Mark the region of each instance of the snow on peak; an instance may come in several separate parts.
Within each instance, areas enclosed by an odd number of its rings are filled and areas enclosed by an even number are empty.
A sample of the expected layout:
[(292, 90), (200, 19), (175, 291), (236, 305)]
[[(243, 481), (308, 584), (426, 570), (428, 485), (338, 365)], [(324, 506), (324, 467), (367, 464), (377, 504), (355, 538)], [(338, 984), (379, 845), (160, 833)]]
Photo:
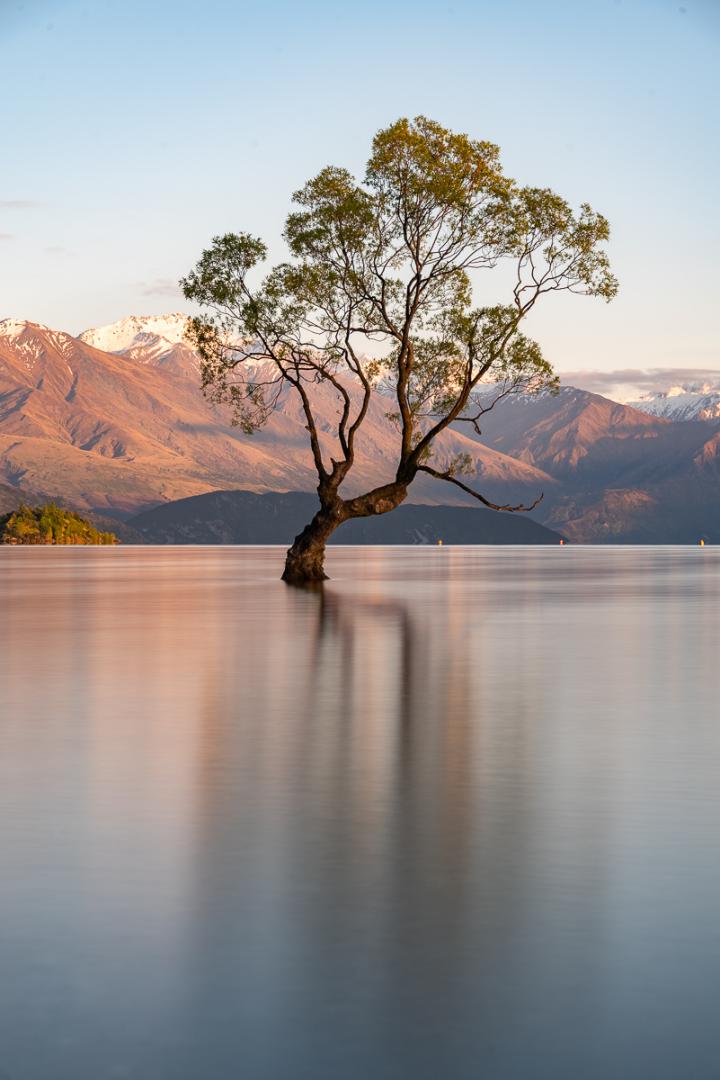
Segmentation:
[(646, 393), (638, 400), (629, 402), (630, 406), (650, 414), (676, 421), (693, 420), (706, 420), (720, 418), (720, 383), (704, 382), (696, 382), (671, 386), (669, 389)]
[(174, 345), (185, 343), (185, 333), (188, 317), (185, 313), (176, 312), (168, 314), (153, 316), (130, 316), (106, 326), (88, 329), (79, 335), (79, 339), (88, 344), (103, 351), (114, 353), (124, 353), (139, 346), (164, 346), (168, 348)]
[(14, 339), (20, 337), (27, 329), (39, 330), (49, 332), (51, 329), (43, 324), (35, 323), (25, 320), (21, 320), (10, 318), (0, 320), (0, 336), (7, 338)]

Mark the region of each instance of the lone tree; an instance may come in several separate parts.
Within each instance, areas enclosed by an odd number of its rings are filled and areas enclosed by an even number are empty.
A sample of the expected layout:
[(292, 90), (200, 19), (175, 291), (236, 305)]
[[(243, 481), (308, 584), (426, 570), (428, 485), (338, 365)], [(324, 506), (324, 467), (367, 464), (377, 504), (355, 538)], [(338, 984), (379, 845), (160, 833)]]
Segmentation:
[[(253, 286), (249, 278), (268, 253), (262, 241), (245, 232), (216, 237), (181, 285), (186, 298), (199, 304), (203, 314), (190, 320), (189, 335), (201, 358), (203, 389), (213, 400), (231, 403), (235, 421), (249, 434), (266, 422), (288, 384), (300, 397), (318, 480), (319, 510), (287, 551), (283, 580), (296, 584), (324, 580), (325, 541), (347, 519), (389, 512), (402, 503), (419, 472), (452, 483), (494, 510), (526, 511), (532, 506), (498, 506), (459, 479), (470, 463), (462, 456), (440, 470), (431, 465), (433, 442), (450, 424), (469, 423), (479, 432), (480, 417), (508, 394), (557, 389), (558, 380), (537, 344), (520, 331), (523, 321), (545, 293), (565, 291), (611, 299), (618, 290), (603, 245), (610, 235), (607, 220), (584, 203), (577, 212), (549, 188), (521, 187), (502, 173), (497, 146), (454, 133), (424, 117), (399, 120), (376, 135), (362, 184), (344, 169), (328, 166), (292, 197), (297, 209), (288, 216), (284, 234), (291, 257)], [(375, 393), (391, 403), (386, 414), (397, 430), (397, 463), (394, 479), (353, 498), (340, 493), (355, 461), (358, 436)], [(338, 400), (338, 419), (330, 461), (323, 454), (313, 403), (313, 385), (329, 384)], [(495, 270), (507, 289), (507, 303), (473, 307), (472, 293), (481, 270)], [(367, 359), (369, 345), (380, 358)]]

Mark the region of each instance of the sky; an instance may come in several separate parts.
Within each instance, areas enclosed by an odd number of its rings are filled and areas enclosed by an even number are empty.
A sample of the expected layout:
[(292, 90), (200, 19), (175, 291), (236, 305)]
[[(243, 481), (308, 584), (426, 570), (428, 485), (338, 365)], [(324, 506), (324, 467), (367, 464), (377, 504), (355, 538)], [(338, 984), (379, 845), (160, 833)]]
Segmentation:
[[(275, 260), (284, 257), (281, 235), (292, 192), (327, 164), (343, 165), (361, 176), (374, 132), (401, 116), (428, 115), (444, 125), (499, 144), (506, 172), (522, 183), (552, 187), (574, 204), (587, 200), (611, 222), (610, 256), (622, 290), (612, 305), (582, 297), (550, 297), (529, 328), (558, 370), (593, 373), (664, 368), (720, 371), (717, 325), (718, 179), (720, 172), (720, 0), (450, 0), (366, 0), (361, 4), (225, 0), (0, 0), (0, 316), (29, 319), (74, 333), (133, 314), (152, 314), (187, 308), (176, 285), (217, 232), (244, 230), (264, 237)], [(507, 300), (499, 285), (494, 301)]]

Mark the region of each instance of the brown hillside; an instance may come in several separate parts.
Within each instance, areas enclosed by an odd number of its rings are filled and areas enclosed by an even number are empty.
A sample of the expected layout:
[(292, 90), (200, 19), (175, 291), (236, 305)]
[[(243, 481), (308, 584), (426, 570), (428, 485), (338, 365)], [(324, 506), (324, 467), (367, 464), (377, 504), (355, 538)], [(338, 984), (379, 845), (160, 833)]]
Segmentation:
[[(140, 348), (125, 356), (106, 353), (72, 336), (34, 324), (0, 323), (0, 481), (24, 486), (45, 497), (60, 497), (74, 506), (108, 508), (128, 512), (161, 502), (219, 489), (274, 490), (313, 490), (316, 484), (303, 416), (290, 390), (267, 426), (251, 438), (229, 424), (227, 411), (207, 403), (201, 395), (196, 363), (182, 344), (161, 355), (143, 356)], [(436, 460), (440, 466), (448, 456), (469, 451), (475, 461), (478, 477), (491, 496), (522, 499), (552, 487), (553, 481), (545, 472), (468, 438), (463, 432), (449, 432), (438, 448)], [(358, 443), (358, 463), (352, 479), (355, 488), (381, 482), (392, 475), (397, 434), (386, 417), (384, 400), (376, 400)], [(336, 452), (332, 436), (339, 405), (329, 387), (313, 388), (324, 453)], [(453, 488), (425, 477), (414, 493), (418, 499), (436, 502), (453, 501)]]

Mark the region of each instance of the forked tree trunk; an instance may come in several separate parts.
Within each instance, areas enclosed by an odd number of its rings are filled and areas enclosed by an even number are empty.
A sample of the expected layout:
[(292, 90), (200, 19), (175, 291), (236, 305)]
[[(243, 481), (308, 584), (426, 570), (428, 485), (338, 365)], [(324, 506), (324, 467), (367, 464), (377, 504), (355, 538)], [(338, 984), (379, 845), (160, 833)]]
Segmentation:
[(324, 565), (326, 542), (335, 530), (345, 519), (342, 514), (329, 509), (321, 509), (307, 526), (298, 534), (287, 552), (282, 580), (292, 585), (306, 585), (327, 580)]
[(346, 501), (338, 496), (324, 504), (312, 520), (297, 536), (288, 550), (282, 580), (291, 585), (310, 585), (327, 580), (324, 565), (326, 543), (334, 531), (344, 522), (354, 518), (386, 513), (394, 509), (404, 501), (407, 491), (407, 483), (395, 482), (364, 495)]

